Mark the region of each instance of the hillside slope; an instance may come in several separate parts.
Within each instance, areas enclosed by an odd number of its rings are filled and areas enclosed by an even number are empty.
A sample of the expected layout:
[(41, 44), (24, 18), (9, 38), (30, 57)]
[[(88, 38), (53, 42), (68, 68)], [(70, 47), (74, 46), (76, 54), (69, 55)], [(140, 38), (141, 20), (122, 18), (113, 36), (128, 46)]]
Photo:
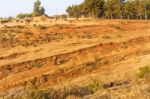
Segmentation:
[(70, 25), (70, 24), (59, 26), (50, 26), (43, 29), (37, 27), (25, 26), (21, 29), (14, 27), (4, 28), (0, 28), (0, 45), (0, 98), (9, 99), (31, 99), (40, 99), (44, 97), (44, 99), (79, 99), (122, 99), (150, 99), (150, 79), (149, 70), (147, 69), (142, 73), (143, 77), (139, 77), (140, 68), (150, 67), (150, 21), (137, 21), (115, 20), (103, 20), (101, 21), (94, 21), (93, 24), (86, 25), (88, 22), (79, 22), (80, 24), (75, 23)]

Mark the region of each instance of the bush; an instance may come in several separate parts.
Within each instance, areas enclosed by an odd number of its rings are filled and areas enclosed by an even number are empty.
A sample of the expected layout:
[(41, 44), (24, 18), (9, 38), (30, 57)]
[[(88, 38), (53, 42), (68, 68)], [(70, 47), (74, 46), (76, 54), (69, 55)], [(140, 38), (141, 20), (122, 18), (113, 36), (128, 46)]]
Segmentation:
[(119, 26), (114, 26), (115, 29), (120, 30), (121, 30), (121, 27)]
[(37, 27), (37, 25), (35, 24), (33, 24), (33, 27)]
[(48, 28), (46, 26), (38, 25), (38, 28), (42, 30)]
[(121, 27), (117, 25), (111, 25), (111, 27), (117, 29), (117, 30), (121, 30)]
[(19, 25), (18, 24), (17, 28), (21, 29), (25, 28), (23, 26)]
[(48, 96), (48, 94), (46, 92), (38, 90), (35, 91), (31, 93), (30, 94), (27, 98), (32, 99), (49, 99)]
[(105, 35), (101, 38), (106, 39), (110, 39), (112, 37)]
[(73, 95), (71, 96), (80, 97), (86, 96), (92, 94), (91, 90), (86, 86), (82, 87), (77, 86), (75, 85), (71, 85), (71, 86), (59, 88), (50, 88), (42, 90), (37, 89), (32, 91), (29, 90), (28, 94), (25, 96), (25, 98), (30, 99), (66, 99), (67, 97)]
[(25, 32), (24, 35), (27, 35), (32, 36), (34, 34), (31, 32)]
[(43, 66), (45, 64), (39, 61), (36, 62), (34, 62), (30, 65), (33, 67), (38, 67), (39, 68)]
[(27, 47), (31, 45), (29, 44), (31, 43), (25, 42), (21, 45), (24, 47)]
[(102, 89), (103, 88), (103, 84), (100, 82), (96, 80), (93, 80), (91, 84), (89, 84), (89, 87), (92, 91), (94, 93), (98, 90)]
[(139, 70), (138, 76), (141, 78), (143, 78), (145, 75), (150, 73), (150, 66), (144, 66), (146, 67), (141, 67)]
[(63, 24), (55, 24), (54, 27), (56, 27), (61, 28), (59, 29), (67, 28), (67, 25)]

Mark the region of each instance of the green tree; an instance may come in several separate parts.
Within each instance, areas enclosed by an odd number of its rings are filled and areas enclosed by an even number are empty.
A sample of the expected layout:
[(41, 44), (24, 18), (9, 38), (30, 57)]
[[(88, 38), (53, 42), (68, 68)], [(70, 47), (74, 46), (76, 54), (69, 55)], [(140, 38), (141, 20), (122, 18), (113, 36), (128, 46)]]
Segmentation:
[(105, 14), (106, 18), (114, 19), (113, 18), (113, 5), (112, 0), (106, 0), (105, 3)]
[(150, 0), (142, 0), (144, 12), (144, 16), (147, 21), (149, 15), (150, 9)]
[(96, 18), (101, 17), (104, 15), (104, 7), (105, 1), (103, 0), (85, 0), (84, 3), (84, 12), (87, 14), (89, 15), (87, 16), (91, 16)]
[(144, 13), (144, 8), (143, 8), (141, 0), (135, 0), (134, 3), (134, 5), (133, 5), (135, 9), (136, 13), (137, 20), (138, 19), (142, 19), (142, 17)]
[(36, 0), (34, 4), (34, 7), (33, 16), (39, 16), (40, 14), (40, 8), (41, 2), (38, 0)]
[(120, 4), (122, 4), (120, 0), (112, 0), (112, 4), (113, 12), (116, 18), (121, 18), (122, 20), (122, 5)]
[(81, 16), (82, 14), (82, 9), (81, 11), (82, 7), (81, 9), (82, 6), (78, 5), (71, 5), (73, 6), (69, 6), (66, 11), (70, 17), (76, 17), (77, 18)]
[(76, 14), (75, 9), (75, 5), (71, 5), (73, 6), (69, 6), (66, 10), (66, 11), (70, 17), (75, 17), (75, 12)]
[(21, 13), (17, 15), (17, 18), (21, 19), (28, 18), (32, 16), (32, 14), (24, 13), (25, 14)]
[(104, 17), (112, 19), (117, 18), (115, 19), (120, 19), (124, 18), (129, 19), (149, 19), (150, 17), (150, 0), (84, 0), (84, 2), (78, 5), (69, 6), (66, 11), (67, 11), (68, 15), (74, 17), (79, 17), (83, 15), (86, 17), (92, 17), (99, 18)]
[(45, 9), (46, 8), (42, 7), (40, 9), (40, 15), (45, 15)]
[(127, 3), (126, 1), (123, 7), (123, 13), (125, 17), (125, 18), (130, 19), (130, 18), (132, 15), (133, 8), (132, 3), (131, 1), (127, 1)]

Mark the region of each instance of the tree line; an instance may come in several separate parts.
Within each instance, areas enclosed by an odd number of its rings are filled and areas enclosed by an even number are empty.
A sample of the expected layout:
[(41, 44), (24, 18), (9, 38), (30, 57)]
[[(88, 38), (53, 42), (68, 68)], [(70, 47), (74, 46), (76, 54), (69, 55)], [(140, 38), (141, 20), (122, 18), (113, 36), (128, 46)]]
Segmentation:
[(84, 2), (78, 5), (74, 5), (70, 6), (66, 9), (66, 11), (70, 17), (75, 17), (77, 18), (82, 16), (87, 17), (103, 18), (110, 19), (150, 19), (150, 0), (84, 0)]

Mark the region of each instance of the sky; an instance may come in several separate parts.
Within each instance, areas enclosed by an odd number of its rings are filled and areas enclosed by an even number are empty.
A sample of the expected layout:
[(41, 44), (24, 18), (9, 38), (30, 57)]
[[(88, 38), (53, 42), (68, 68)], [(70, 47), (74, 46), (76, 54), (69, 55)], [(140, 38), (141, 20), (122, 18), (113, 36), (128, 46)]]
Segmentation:
[[(35, 0), (1, 0), (0, 7), (0, 17), (4, 17), (15, 16), (20, 13), (31, 13), (33, 11), (33, 7), (34, 3)], [(66, 9), (69, 5), (76, 4), (80, 4), (80, 3), (84, 1), (82, 0), (40, 0), (42, 4), (43, 7), (44, 5), (46, 12), (46, 14), (51, 15), (61, 14), (66, 13)]]

